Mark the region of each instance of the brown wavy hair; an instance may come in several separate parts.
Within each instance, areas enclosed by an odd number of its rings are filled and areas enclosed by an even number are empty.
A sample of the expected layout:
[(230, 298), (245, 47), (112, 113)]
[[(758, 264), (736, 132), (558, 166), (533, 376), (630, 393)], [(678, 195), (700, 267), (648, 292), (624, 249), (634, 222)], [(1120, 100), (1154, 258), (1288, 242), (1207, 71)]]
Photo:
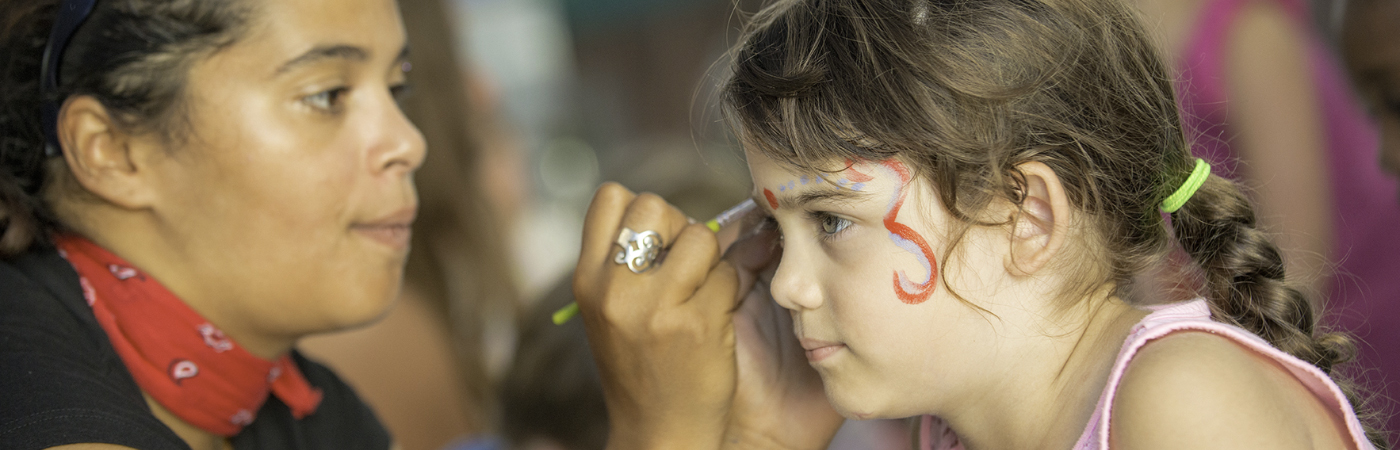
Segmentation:
[(61, 165), (61, 158), (45, 157), (43, 133), (40, 122), (40, 105), (47, 100), (57, 102), (74, 95), (89, 95), (101, 102), (119, 125), (133, 131), (156, 131), (172, 139), (181, 139), (187, 131), (183, 104), (186, 75), (191, 64), (241, 38), (251, 11), (245, 0), (105, 0), (96, 2), (90, 15), (70, 40), (62, 56), (58, 89), (45, 98), (39, 89), (40, 64), (61, 0), (29, 0), (0, 2), (0, 258), (11, 258), (45, 242), (50, 231), (59, 227), (39, 193)]
[[(902, 159), (933, 184), (950, 213), (966, 225), (998, 225), (978, 220), (979, 212), (996, 200), (1022, 201), (1023, 178), (1016, 166), (1032, 161), (1047, 164), (1063, 182), (1070, 202), (1089, 219), (1089, 238), (1104, 248), (1084, 254), (1092, 261), (1081, 287), (1112, 285), (1125, 298), (1135, 276), (1160, 260), (1178, 243), (1201, 270), (1214, 319), (1250, 330), (1275, 346), (1329, 373), (1354, 355), (1354, 345), (1346, 335), (1320, 331), (1312, 302), (1286, 281), (1279, 250), (1258, 226), (1251, 203), (1233, 181), (1212, 175), (1184, 207), (1170, 215), (1171, 228), (1157, 208), (1187, 178), (1196, 163), (1182, 129), (1167, 68), (1133, 11), (1119, 0), (781, 0), (757, 13), (733, 55), (733, 70), (722, 91), (725, 110), (745, 145), (778, 161), (809, 170), (829, 170), (832, 161)], [(1338, 380), (1358, 413), (1367, 410), (1350, 382)], [(1384, 433), (1368, 425), (1368, 437), (1380, 448), (1388, 448)]]

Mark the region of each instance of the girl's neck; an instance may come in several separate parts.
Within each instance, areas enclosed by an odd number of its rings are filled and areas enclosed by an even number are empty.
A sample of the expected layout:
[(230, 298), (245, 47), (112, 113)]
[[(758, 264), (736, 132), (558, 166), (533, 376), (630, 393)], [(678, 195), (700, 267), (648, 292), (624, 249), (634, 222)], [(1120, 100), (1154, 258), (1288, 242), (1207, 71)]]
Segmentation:
[(1066, 313), (1078, 326), (1070, 333), (1046, 336), (1045, 345), (1023, 350), (1025, 356), (1010, 366), (994, 369), (1007, 375), (995, 383), (987, 393), (944, 417), (967, 449), (1047, 448), (1060, 449), (1071, 447), (1079, 437), (1093, 412), (1123, 342), (1134, 325), (1140, 322), (1147, 312), (1133, 307), (1116, 297), (1100, 294), (1082, 300), (1087, 307), (1080, 313)]

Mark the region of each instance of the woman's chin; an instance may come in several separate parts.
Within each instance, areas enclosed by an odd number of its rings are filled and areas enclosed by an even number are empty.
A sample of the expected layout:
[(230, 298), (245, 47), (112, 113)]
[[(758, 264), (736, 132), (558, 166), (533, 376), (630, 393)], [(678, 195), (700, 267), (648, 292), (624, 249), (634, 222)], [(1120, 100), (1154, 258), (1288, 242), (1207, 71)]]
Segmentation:
[[(368, 288), (353, 295), (341, 297), (335, 301), (328, 302), (323, 310), (325, 320), (317, 330), (313, 330), (310, 334), (340, 331), (372, 325), (387, 315), (395, 304), (399, 294), (399, 283), (395, 282), (392, 288)], [(379, 293), (375, 295), (370, 293)]]

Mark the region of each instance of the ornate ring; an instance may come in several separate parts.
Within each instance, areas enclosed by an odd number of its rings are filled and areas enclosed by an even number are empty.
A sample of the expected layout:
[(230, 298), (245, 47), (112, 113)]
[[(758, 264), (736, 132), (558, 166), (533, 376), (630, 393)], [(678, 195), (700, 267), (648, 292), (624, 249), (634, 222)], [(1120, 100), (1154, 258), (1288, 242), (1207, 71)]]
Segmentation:
[(625, 265), (634, 273), (640, 274), (653, 267), (663, 245), (660, 235), (654, 231), (645, 231), (638, 233), (628, 228), (623, 227), (615, 243), (622, 248), (614, 257), (614, 262), (621, 265)]

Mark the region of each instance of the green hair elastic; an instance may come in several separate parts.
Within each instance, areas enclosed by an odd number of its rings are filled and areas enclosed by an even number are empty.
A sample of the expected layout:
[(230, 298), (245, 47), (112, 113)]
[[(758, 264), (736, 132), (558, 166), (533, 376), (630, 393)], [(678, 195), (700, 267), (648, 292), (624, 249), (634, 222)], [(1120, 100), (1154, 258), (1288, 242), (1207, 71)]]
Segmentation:
[(1165, 213), (1173, 213), (1180, 209), (1195, 193), (1204, 183), (1211, 173), (1211, 166), (1204, 160), (1197, 157), (1195, 167), (1189, 176), (1178, 189), (1163, 201), (1160, 207), (1161, 211)]

